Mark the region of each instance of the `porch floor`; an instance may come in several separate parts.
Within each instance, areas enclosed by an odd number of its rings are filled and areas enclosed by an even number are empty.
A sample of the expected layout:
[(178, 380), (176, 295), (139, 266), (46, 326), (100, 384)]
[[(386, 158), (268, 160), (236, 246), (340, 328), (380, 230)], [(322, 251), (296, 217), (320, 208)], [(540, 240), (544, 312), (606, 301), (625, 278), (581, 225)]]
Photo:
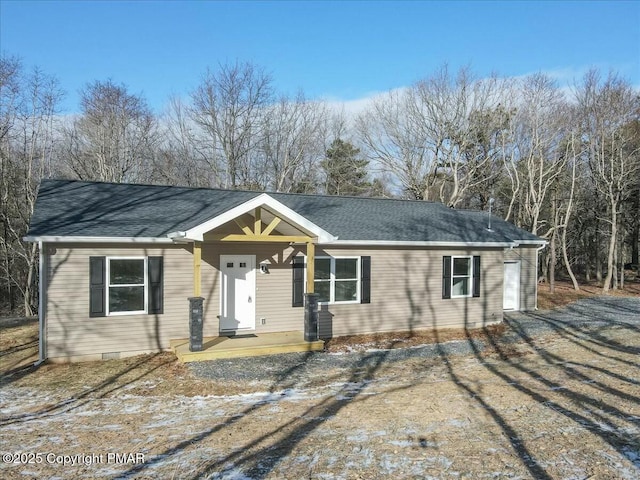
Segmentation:
[(224, 336), (218, 337), (204, 337), (203, 342), (203, 350), (198, 352), (189, 352), (189, 339), (176, 339), (170, 341), (170, 347), (180, 361), (185, 363), (189, 362), (219, 359), (255, 356), (275, 354), (314, 351), (322, 351), (324, 347), (324, 341), (306, 342), (302, 332), (298, 331), (241, 335), (228, 337)]

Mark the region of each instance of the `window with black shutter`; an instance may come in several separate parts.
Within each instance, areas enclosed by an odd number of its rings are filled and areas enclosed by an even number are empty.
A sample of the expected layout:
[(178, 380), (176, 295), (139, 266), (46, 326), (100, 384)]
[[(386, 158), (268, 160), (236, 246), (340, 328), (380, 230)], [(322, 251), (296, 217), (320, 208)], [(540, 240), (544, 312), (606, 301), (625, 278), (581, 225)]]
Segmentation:
[(151, 256), (149, 257), (90, 257), (90, 317), (97, 317), (111, 315), (142, 314), (163, 314), (163, 256)]
[[(371, 303), (371, 256), (365, 256), (361, 257), (316, 257), (314, 267), (314, 290), (318, 297), (319, 302), (326, 303)], [(293, 258), (293, 299), (292, 303), (294, 307), (303, 306), (305, 287), (305, 257), (299, 256)]]
[(445, 299), (465, 297), (480, 297), (480, 277), (481, 273), (480, 262), (480, 256), (443, 256), (442, 298)]

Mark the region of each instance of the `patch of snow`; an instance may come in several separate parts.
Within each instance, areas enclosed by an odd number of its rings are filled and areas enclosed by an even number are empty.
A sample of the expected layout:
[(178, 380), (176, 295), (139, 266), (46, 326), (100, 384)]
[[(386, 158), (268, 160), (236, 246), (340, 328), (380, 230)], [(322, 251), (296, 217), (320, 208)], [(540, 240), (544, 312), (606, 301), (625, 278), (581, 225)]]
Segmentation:
[(469, 426), (470, 422), (468, 420), (464, 419), (450, 419), (447, 423), (452, 426), (457, 427), (465, 427)]
[(404, 447), (410, 447), (416, 445), (416, 442), (411, 441), (407, 440), (393, 440), (388, 442), (390, 443), (390, 444), (395, 446)]
[(369, 437), (367, 433), (361, 430), (354, 432), (346, 437), (346, 440), (352, 442), (362, 442), (366, 441), (370, 438)]
[(19, 473), (23, 476), (28, 476), (39, 477), (38, 473), (36, 472), (31, 471), (27, 470), (23, 470)]
[(103, 413), (103, 412), (96, 410), (81, 410), (83, 411), (78, 411), (74, 414), (77, 416), (82, 416), (82, 417), (99, 415)]
[(161, 420), (142, 426), (141, 428), (148, 430), (149, 429), (165, 427), (177, 424), (181, 421), (181, 419), (176, 417), (171, 417), (169, 418), (164, 419), (166, 420)]
[(106, 425), (101, 425), (100, 428), (101, 430), (105, 430), (116, 431), (122, 430), (122, 426), (121, 425), (113, 424), (110, 424)]
[(215, 472), (212, 476), (208, 477), (208, 480), (253, 480), (252, 478), (247, 476), (240, 470), (234, 467), (221, 472)]
[(138, 404), (140, 403), (135, 403), (131, 402), (130, 404), (124, 406), (122, 410), (123, 415), (124, 414), (130, 414), (139, 413), (141, 409), (142, 405)]

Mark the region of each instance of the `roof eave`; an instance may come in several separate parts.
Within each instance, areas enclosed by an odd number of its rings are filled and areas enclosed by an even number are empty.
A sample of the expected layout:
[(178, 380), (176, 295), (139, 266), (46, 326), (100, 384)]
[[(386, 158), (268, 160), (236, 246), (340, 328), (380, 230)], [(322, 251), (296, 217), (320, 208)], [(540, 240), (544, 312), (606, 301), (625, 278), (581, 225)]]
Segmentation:
[(544, 246), (548, 245), (549, 241), (542, 239), (538, 239), (540, 240), (516, 240), (513, 242), (517, 244), (517, 246), (524, 245), (535, 245)]
[(48, 236), (27, 236), (23, 237), (23, 241), (28, 242), (61, 243), (149, 243), (172, 244), (173, 242), (171, 238), (161, 237), (95, 237), (87, 236)]
[(425, 241), (400, 241), (378, 240), (338, 240), (331, 242), (319, 242), (321, 245), (325, 243), (334, 246), (402, 246), (425, 247), (474, 247), (497, 248), (510, 248), (518, 245), (514, 242), (461, 242)]

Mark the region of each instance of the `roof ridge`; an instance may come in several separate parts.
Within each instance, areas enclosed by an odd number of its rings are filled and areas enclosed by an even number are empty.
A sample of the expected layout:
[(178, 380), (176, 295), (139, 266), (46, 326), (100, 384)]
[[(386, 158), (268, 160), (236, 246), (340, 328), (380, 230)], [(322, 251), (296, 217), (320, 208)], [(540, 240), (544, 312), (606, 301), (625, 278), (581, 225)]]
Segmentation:
[(89, 181), (87, 180), (56, 178), (42, 179), (42, 182), (50, 181), (55, 182), (69, 182), (85, 184), (101, 184), (106, 185), (129, 186), (164, 188), (173, 188), (187, 190), (200, 190), (226, 192), (237, 192), (258, 194), (279, 195), (301, 197), (311, 197), (316, 198), (320, 197), (327, 198), (337, 198), (363, 200), (390, 201), (408, 203), (410, 202), (423, 204), (440, 205), (447, 207), (442, 202), (430, 200), (407, 199), (388, 197), (380, 197), (345, 195), (316, 194), (306, 193), (283, 192), (264, 190), (233, 189), (214, 187), (194, 187), (165, 184), (157, 184), (134, 182)]

